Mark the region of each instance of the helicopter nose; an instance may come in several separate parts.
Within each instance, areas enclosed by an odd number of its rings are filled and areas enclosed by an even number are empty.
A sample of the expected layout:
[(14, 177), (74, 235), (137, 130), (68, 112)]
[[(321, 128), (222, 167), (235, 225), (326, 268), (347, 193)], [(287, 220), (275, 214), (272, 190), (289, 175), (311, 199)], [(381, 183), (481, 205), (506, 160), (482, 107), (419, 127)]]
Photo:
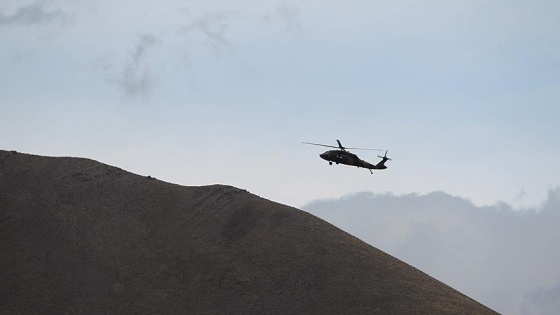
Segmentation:
[(321, 158), (326, 160), (327, 158), (327, 157), (326, 153), (323, 153), (319, 155)]

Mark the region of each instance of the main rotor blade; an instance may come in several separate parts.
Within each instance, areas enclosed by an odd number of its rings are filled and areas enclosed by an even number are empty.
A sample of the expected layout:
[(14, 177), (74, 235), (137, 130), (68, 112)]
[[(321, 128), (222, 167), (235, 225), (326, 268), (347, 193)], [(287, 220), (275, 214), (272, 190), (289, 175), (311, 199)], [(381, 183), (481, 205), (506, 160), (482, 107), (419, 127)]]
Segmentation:
[(345, 149), (361, 150), (368, 150), (379, 151), (383, 151), (383, 149), (367, 148), (351, 148), (345, 147)]
[(314, 145), (326, 147), (335, 148), (339, 149), (337, 148), (339, 147), (334, 146), (321, 144), (313, 143), (305, 142), (301, 142), (304, 144)]
[(367, 150), (380, 151), (384, 151), (383, 149), (365, 148), (351, 148), (340, 146), (336, 146), (320, 144), (316, 143), (302, 142), (304, 144), (314, 145), (326, 147), (339, 149), (346, 150), (344, 149), (362, 150)]

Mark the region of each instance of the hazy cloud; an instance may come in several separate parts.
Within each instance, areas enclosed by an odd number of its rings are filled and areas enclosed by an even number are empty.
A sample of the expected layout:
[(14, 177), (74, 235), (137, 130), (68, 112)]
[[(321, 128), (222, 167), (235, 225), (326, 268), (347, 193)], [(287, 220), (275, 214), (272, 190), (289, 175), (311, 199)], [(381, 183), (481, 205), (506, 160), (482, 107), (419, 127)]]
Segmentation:
[(283, 2), (279, 2), (274, 9), (268, 9), (265, 13), (262, 19), (267, 24), (275, 22), (283, 26), (285, 31), (290, 32), (298, 32), (302, 31), (301, 22), (301, 9), (295, 6), (289, 5)]
[(121, 90), (125, 96), (129, 98), (144, 97), (148, 96), (152, 91), (154, 84), (154, 80), (151, 73), (149, 64), (147, 60), (148, 53), (155, 47), (161, 43), (161, 40), (152, 34), (144, 34), (139, 36), (131, 51), (126, 58), (123, 66), (115, 62), (115, 55), (108, 54), (99, 58), (92, 63), (93, 70), (100, 74), (108, 83), (117, 85)]
[(46, 10), (44, 1), (37, 1), (33, 3), (19, 8), (13, 14), (9, 15), (0, 12), (0, 25), (15, 26), (40, 25), (55, 23), (64, 23), (67, 19), (67, 14), (61, 10)]
[(560, 284), (550, 289), (540, 289), (536, 291), (533, 295), (529, 297), (528, 301), (524, 304), (523, 309), (523, 314), (533, 314), (538, 315), (557, 314), (560, 309)]
[(286, 24), (286, 30), (293, 31), (302, 31), (300, 20), (301, 16), (301, 10), (297, 7), (288, 5), (284, 3), (279, 3), (276, 11), (279, 16)]
[[(153, 35), (149, 34), (145, 34), (140, 36), (122, 71), (121, 75), (118, 82), (125, 94), (129, 97), (148, 96), (153, 87), (153, 81), (149, 66), (145, 60), (148, 51), (160, 43), (160, 40)], [(108, 65), (101, 63), (100, 67)]]
[(226, 35), (229, 28), (230, 19), (236, 14), (227, 10), (205, 11), (195, 17), (189, 10), (184, 10), (187, 19), (187, 23), (180, 26), (179, 33), (186, 36), (195, 35), (201, 35), (206, 44), (212, 47), (217, 52), (223, 53), (232, 51), (232, 46)]
[(525, 189), (523, 187), (518, 194), (517, 194), (515, 198), (516, 200), (520, 200), (526, 197), (527, 195), (527, 193)]
[(304, 209), (338, 226), (348, 232), (406, 262), (498, 311), (507, 314), (560, 314), (560, 254), (558, 247), (560, 240), (560, 188), (549, 192), (547, 200), (541, 206), (516, 212), (509, 205), (502, 203), (491, 206), (477, 207), (467, 200), (440, 192), (436, 192), (425, 195), (401, 195), (360, 193), (335, 200), (318, 201), (308, 204)]

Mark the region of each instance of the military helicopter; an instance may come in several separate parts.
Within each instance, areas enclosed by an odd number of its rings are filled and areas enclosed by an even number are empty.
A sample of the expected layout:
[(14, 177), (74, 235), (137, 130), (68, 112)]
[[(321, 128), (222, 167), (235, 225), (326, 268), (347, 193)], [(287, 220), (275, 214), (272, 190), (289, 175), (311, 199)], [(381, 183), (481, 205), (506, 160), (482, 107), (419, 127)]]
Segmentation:
[(386, 169), (387, 167), (384, 163), (391, 159), (387, 157), (388, 150), (385, 151), (385, 155), (383, 156), (378, 155), (382, 160), (375, 165), (360, 159), (357, 155), (350, 152), (346, 149), (363, 150), (370, 150), (383, 151), (380, 149), (354, 148), (347, 148), (342, 146), (341, 142), (337, 138), (338, 147), (329, 145), (315, 143), (303, 142), (301, 143), (312, 145), (334, 148), (338, 150), (330, 150), (318, 155), (323, 159), (329, 162), (329, 165), (332, 165), (332, 163), (349, 165), (368, 169), (373, 174), (373, 169)]

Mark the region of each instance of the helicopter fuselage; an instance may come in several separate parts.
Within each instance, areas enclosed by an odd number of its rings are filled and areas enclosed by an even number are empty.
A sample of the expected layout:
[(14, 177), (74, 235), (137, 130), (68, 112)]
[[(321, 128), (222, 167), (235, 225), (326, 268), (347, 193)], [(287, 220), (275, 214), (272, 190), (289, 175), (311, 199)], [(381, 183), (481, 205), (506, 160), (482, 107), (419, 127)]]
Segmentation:
[(366, 161), (362, 160), (356, 155), (350, 152), (341, 150), (330, 150), (320, 154), (321, 158), (327, 161), (332, 165), (333, 162), (337, 164), (342, 164), (365, 168), (368, 169), (384, 169), (388, 168), (383, 163), (387, 160), (382, 161), (376, 165), (374, 165)]
[(373, 169), (381, 170), (388, 168), (384, 163), (391, 159), (387, 157), (388, 150), (385, 150), (384, 156), (377, 155), (382, 160), (375, 164), (370, 163), (360, 159), (357, 155), (350, 152), (346, 149), (369, 150), (381, 150), (379, 149), (357, 148), (346, 148), (342, 146), (341, 142), (337, 138), (338, 147), (334, 146), (317, 143), (303, 142), (301, 143), (312, 145), (333, 148), (338, 150), (330, 150), (318, 155), (323, 159), (329, 162), (331, 166), (333, 162), (337, 164), (342, 164), (359, 167), (368, 169), (373, 175)]

